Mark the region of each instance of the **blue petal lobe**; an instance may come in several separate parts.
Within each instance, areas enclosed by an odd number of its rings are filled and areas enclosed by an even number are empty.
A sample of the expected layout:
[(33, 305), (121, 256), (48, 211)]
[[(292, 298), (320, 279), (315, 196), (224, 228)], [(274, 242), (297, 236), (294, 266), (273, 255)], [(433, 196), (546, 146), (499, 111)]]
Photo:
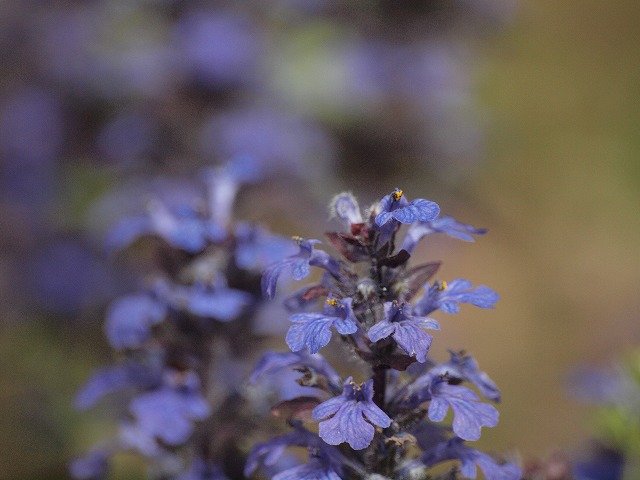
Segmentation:
[(106, 315), (105, 329), (107, 337), (111, 345), (117, 349), (139, 347), (149, 338), (151, 327), (164, 319), (166, 312), (166, 306), (145, 294), (135, 294), (119, 298), (111, 304)]

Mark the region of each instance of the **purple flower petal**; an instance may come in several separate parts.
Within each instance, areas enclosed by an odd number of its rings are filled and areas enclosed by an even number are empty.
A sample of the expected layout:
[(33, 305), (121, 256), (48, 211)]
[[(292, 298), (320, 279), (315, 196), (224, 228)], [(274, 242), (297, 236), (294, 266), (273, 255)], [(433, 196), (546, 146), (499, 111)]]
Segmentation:
[(105, 327), (107, 337), (111, 345), (117, 349), (140, 347), (149, 337), (152, 326), (162, 321), (166, 314), (166, 305), (145, 294), (133, 294), (115, 300), (110, 306), (107, 313)]
[(453, 429), (454, 433), (464, 440), (474, 441), (479, 439), (481, 434), (481, 427), (495, 427), (498, 422), (498, 412), (492, 405), (480, 403), (476, 394), (471, 390), (465, 387), (455, 385), (451, 385), (441, 381), (432, 386), (432, 398), (429, 406), (428, 415), (430, 420), (438, 422), (443, 420), (449, 407), (454, 411)]

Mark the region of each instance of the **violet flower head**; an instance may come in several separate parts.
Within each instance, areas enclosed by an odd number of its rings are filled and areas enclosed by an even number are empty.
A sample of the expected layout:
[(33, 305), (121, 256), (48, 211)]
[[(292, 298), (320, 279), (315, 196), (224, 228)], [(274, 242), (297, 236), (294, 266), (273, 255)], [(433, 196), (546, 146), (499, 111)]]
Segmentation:
[(187, 440), (193, 430), (193, 421), (206, 419), (211, 412), (210, 406), (202, 396), (200, 392), (199, 380), (195, 373), (189, 371), (185, 374), (172, 374), (167, 385), (162, 388), (136, 397), (130, 404), (130, 410), (136, 419), (138, 427), (150, 437), (159, 439), (170, 445), (178, 445)]
[(421, 315), (427, 315), (439, 309), (444, 312), (452, 314), (459, 312), (459, 303), (468, 303), (480, 308), (494, 308), (494, 304), (499, 300), (498, 294), (487, 286), (480, 286), (473, 289), (471, 282), (461, 279), (456, 279), (451, 282), (436, 282), (431, 286), (426, 288), (424, 295), (416, 301), (414, 311)]
[(433, 220), (440, 214), (440, 207), (434, 202), (423, 199), (417, 199), (410, 202), (406, 199), (402, 190), (397, 188), (390, 194), (384, 196), (380, 203), (380, 213), (376, 216), (375, 222), (380, 228), (391, 220), (406, 224), (411, 224), (417, 221), (426, 222)]
[(293, 352), (299, 351), (306, 346), (312, 354), (317, 352), (329, 343), (332, 335), (330, 328), (332, 325), (341, 335), (354, 334), (358, 330), (357, 320), (354, 315), (351, 306), (352, 298), (339, 301), (331, 297), (327, 299), (324, 313), (308, 312), (295, 314), (290, 317), (290, 321), (294, 323), (289, 329), (285, 340)]
[(116, 299), (110, 306), (105, 321), (105, 331), (110, 344), (116, 349), (139, 347), (149, 338), (152, 326), (161, 322), (167, 313), (167, 305), (147, 294), (133, 294)]
[(373, 381), (369, 380), (363, 384), (356, 384), (350, 377), (345, 381), (342, 394), (326, 401), (317, 406), (312, 413), (313, 418), (320, 420), (319, 429), (319, 435), (327, 444), (334, 445), (346, 442), (355, 450), (367, 448), (373, 439), (375, 431), (374, 425), (385, 428), (392, 422), (388, 415), (373, 402)]
[(486, 373), (480, 370), (477, 362), (473, 357), (462, 352), (450, 352), (451, 357), (449, 361), (440, 364), (436, 366), (429, 372), (432, 377), (439, 375), (446, 376), (450, 381), (467, 381), (474, 385), (484, 397), (496, 402), (500, 402), (500, 392), (497, 386), (489, 377)]
[(253, 302), (251, 295), (244, 291), (230, 288), (223, 286), (215, 287), (211, 287), (201, 284), (197, 284), (190, 286), (174, 286), (168, 294), (168, 300), (175, 308), (179, 309), (186, 310), (193, 314), (201, 317), (212, 318), (222, 322), (228, 322), (238, 317), (245, 308)]
[(295, 244), (290, 239), (269, 232), (265, 229), (245, 222), (240, 222), (236, 224), (234, 235), (237, 243), (235, 251), (235, 260), (238, 267), (248, 270), (262, 271), (268, 266), (290, 255), (294, 255), (297, 248)]
[[(311, 455), (307, 464), (281, 468), (275, 472), (265, 469), (275, 480), (352, 478), (363, 480), (399, 478), (430, 478), (432, 465), (458, 459), (462, 468), (449, 471), (452, 479), (456, 471), (475, 479), (477, 464), (489, 479), (516, 480), (521, 472), (516, 465), (498, 463), (489, 456), (465, 446), (462, 442), (479, 440), (483, 427), (496, 427), (499, 416), (496, 407), (482, 399), (465, 384), (472, 384), (486, 400), (500, 401), (500, 390), (472, 357), (463, 353), (453, 353), (448, 361), (440, 363), (431, 358), (430, 349), (433, 338), (426, 330), (439, 330), (441, 324), (427, 315), (439, 309), (447, 313), (457, 313), (460, 303), (469, 303), (482, 308), (492, 308), (498, 298), (497, 293), (485, 286), (475, 288), (466, 280), (427, 283), (440, 267), (439, 261), (409, 267), (412, 252), (394, 245), (410, 245), (396, 241), (402, 223), (411, 224), (406, 235), (417, 225), (410, 242), (415, 243), (437, 228), (463, 236), (481, 232), (448, 219), (437, 224), (438, 206), (426, 200), (408, 201), (397, 188), (368, 210), (371, 214), (363, 216), (355, 198), (349, 193), (338, 194), (330, 203), (331, 215), (339, 220), (346, 231), (326, 233), (331, 244), (341, 256), (339, 260), (328, 253), (314, 248), (317, 243), (299, 240), (300, 252), (268, 267), (263, 275), (262, 286), (268, 297), (273, 295), (280, 272), (291, 269), (293, 276), (301, 279), (307, 276), (312, 265), (326, 270), (320, 282), (301, 289), (284, 302), (293, 313), (286, 339), (292, 353), (266, 353), (254, 371), (254, 377), (265, 375), (284, 375), (294, 369), (303, 374), (294, 381), (313, 390), (283, 399), (274, 409), (309, 440), (315, 437), (320, 446), (318, 455)], [(343, 384), (324, 358), (315, 353), (332, 340), (334, 332), (351, 357), (356, 357), (368, 367), (364, 383), (356, 384), (350, 375)], [(311, 410), (311, 418), (320, 421), (317, 436), (304, 428)], [(408, 447), (411, 443), (423, 451), (417, 458)], [(449, 409), (453, 411), (451, 426), (445, 423)], [(323, 299), (322, 311), (312, 311)], [(279, 444), (278, 452), (292, 446)], [(426, 292), (415, 299), (423, 285)]]
[(482, 235), (486, 233), (486, 229), (476, 228), (470, 225), (459, 222), (450, 216), (442, 216), (427, 222), (416, 222), (411, 225), (407, 231), (402, 243), (401, 248), (410, 253), (415, 249), (415, 247), (425, 236), (436, 233), (444, 233), (451, 237), (469, 242), (475, 241), (472, 235)]
[(411, 356), (415, 356), (416, 360), (421, 363), (425, 362), (430, 347), (432, 342), (432, 336), (426, 333), (423, 329), (428, 329), (439, 330), (440, 326), (436, 320), (425, 317), (413, 316), (411, 313), (411, 304), (400, 304), (397, 302), (388, 302), (384, 304), (385, 318), (381, 321), (369, 329), (368, 334), (369, 338), (372, 342), (376, 342), (384, 338), (391, 336), (406, 353)]
[(278, 280), (282, 272), (288, 269), (291, 275), (294, 280), (301, 280), (307, 277), (310, 272), (310, 266), (316, 266), (322, 268), (335, 275), (340, 275), (340, 263), (324, 251), (315, 249), (314, 245), (321, 243), (319, 240), (307, 240), (300, 237), (293, 237), (299, 247), (299, 252), (269, 266), (264, 271), (261, 284), (263, 293), (267, 298), (273, 298), (275, 293)]

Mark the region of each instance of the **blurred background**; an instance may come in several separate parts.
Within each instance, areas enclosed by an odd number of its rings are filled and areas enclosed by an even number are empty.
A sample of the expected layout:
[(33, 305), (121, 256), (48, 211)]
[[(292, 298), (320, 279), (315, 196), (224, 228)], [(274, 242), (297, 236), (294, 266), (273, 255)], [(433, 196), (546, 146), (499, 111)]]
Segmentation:
[(483, 431), (482, 447), (494, 451), (515, 450), (523, 459), (578, 449), (590, 435), (589, 409), (570, 397), (566, 378), (575, 366), (606, 364), (638, 344), (640, 303), (636, 290), (640, 282), (640, 117), (640, 53), (636, 41), (640, 9), (638, 2), (486, 0), (447, 1), (275, 0), (268, 2), (188, 2), (169, 0), (112, 0), (101, 2), (0, 2), (0, 326), (0, 478), (68, 478), (67, 462), (113, 428), (107, 407), (82, 414), (73, 408), (73, 395), (94, 369), (112, 359), (101, 328), (108, 301), (131, 288), (133, 265), (115, 261), (104, 252), (104, 235), (116, 219), (140, 209), (149, 193), (195, 177), (200, 169), (246, 153), (266, 165), (268, 180), (242, 193), (236, 217), (262, 222), (281, 234), (321, 238), (327, 228), (325, 207), (335, 192), (351, 189), (365, 206), (400, 186), (410, 198), (429, 198), (462, 222), (488, 228), (489, 234), (470, 244), (446, 238), (429, 239), (416, 253), (425, 260), (443, 259), (442, 278), (462, 277), (491, 287), (502, 295), (495, 311), (465, 309), (456, 317), (438, 316), (443, 328), (435, 337), (432, 353), (443, 360), (447, 349), (467, 349), (504, 392), (499, 427)]

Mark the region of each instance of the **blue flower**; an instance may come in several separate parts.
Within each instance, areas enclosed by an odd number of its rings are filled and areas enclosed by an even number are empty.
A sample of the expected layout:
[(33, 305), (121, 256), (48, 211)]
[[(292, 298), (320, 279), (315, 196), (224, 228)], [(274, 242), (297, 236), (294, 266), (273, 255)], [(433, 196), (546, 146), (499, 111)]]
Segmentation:
[(451, 356), (450, 360), (434, 367), (428, 374), (433, 378), (438, 375), (442, 375), (450, 379), (454, 378), (460, 380), (469, 382), (476, 386), (484, 397), (497, 402), (500, 402), (500, 392), (496, 385), (485, 372), (479, 370), (479, 366), (473, 357), (464, 353), (450, 352)]
[(187, 74), (192, 76), (196, 82), (207, 87), (229, 87), (234, 85), (247, 83), (255, 73), (260, 57), (261, 38), (257, 35), (258, 31), (249, 19), (237, 11), (225, 11), (220, 9), (214, 12), (206, 11), (193, 11), (180, 17), (175, 29), (176, 46), (179, 50), (181, 59)]
[(251, 476), (260, 466), (270, 467), (276, 463), (288, 447), (293, 446), (312, 448), (320, 448), (322, 445), (317, 435), (313, 434), (296, 424), (294, 431), (280, 436), (254, 446), (247, 458), (243, 474), (247, 477)]
[(456, 435), (465, 440), (475, 441), (481, 437), (481, 427), (495, 427), (498, 422), (498, 412), (491, 404), (479, 403), (479, 398), (471, 389), (458, 385), (451, 385), (445, 380), (435, 379), (431, 387), (431, 399), (428, 411), (428, 416), (431, 421), (438, 422), (443, 421), (450, 406), (454, 413), (453, 430)]
[[(330, 164), (333, 152), (333, 146), (330, 140), (315, 124), (303, 121), (299, 116), (291, 116), (281, 110), (265, 107), (251, 107), (220, 112), (218, 111), (203, 124), (200, 135), (201, 150), (205, 157), (224, 158), (233, 158), (237, 156), (248, 156), (260, 162), (267, 175), (299, 175), (305, 178), (313, 178), (310, 168), (317, 171)], [(303, 160), (311, 158), (317, 161), (313, 163)]]
[(414, 310), (417, 314), (424, 315), (428, 315), (438, 309), (446, 313), (459, 313), (459, 303), (468, 303), (481, 308), (494, 308), (494, 304), (499, 300), (498, 294), (488, 287), (482, 285), (472, 290), (472, 283), (466, 280), (460, 279), (456, 279), (450, 283), (444, 282), (435, 282), (431, 287), (427, 288), (423, 296), (414, 304)]
[(285, 368), (304, 367), (311, 369), (315, 373), (323, 376), (327, 379), (332, 390), (339, 391), (342, 389), (342, 383), (339, 375), (321, 354), (310, 354), (305, 350), (293, 353), (283, 353), (267, 352), (259, 359), (249, 381), (255, 382), (264, 375), (277, 372)]
[(278, 279), (280, 275), (285, 269), (289, 268), (292, 276), (296, 280), (301, 280), (307, 277), (310, 271), (310, 266), (318, 266), (339, 277), (341, 268), (339, 262), (324, 251), (315, 250), (313, 246), (321, 242), (318, 240), (308, 240), (297, 237), (295, 237), (300, 249), (298, 253), (288, 257), (267, 267), (263, 273), (261, 285), (263, 293), (267, 298), (273, 298), (275, 294)]
[(474, 241), (473, 235), (481, 235), (486, 233), (486, 229), (476, 228), (470, 225), (464, 224), (459, 222), (450, 216), (443, 216), (428, 222), (421, 222), (413, 223), (406, 232), (401, 248), (411, 253), (422, 238), (427, 235), (435, 233), (444, 233), (454, 238), (470, 242)]
[(251, 295), (241, 290), (231, 289), (223, 286), (211, 289), (201, 284), (188, 287), (177, 286), (170, 294), (170, 301), (176, 308), (185, 309), (195, 315), (208, 318), (213, 318), (219, 321), (225, 322), (230, 321), (238, 317), (244, 308), (250, 304), (253, 300)]
[(291, 468), (279, 473), (272, 477), (272, 480), (341, 480), (341, 478), (331, 464), (325, 458), (314, 456), (308, 463)]
[(86, 409), (92, 406), (107, 394), (130, 387), (149, 387), (160, 380), (160, 375), (156, 375), (152, 370), (141, 366), (132, 362), (128, 362), (123, 364), (105, 368), (97, 371), (76, 394), (75, 401), (76, 406), (81, 409)]
[(262, 270), (269, 265), (295, 253), (296, 247), (290, 239), (278, 235), (272, 234), (261, 228), (249, 224), (245, 222), (238, 222), (235, 229), (236, 246), (234, 254), (236, 263), (241, 269), (250, 270)]
[(71, 462), (70, 468), (70, 472), (73, 477), (79, 480), (83, 480), (100, 479), (105, 478), (108, 470), (108, 460), (110, 453), (106, 450), (101, 448), (97, 448), (82, 457), (78, 458)]
[(521, 477), (521, 471), (517, 466), (510, 463), (499, 464), (492, 458), (488, 455), (465, 445), (461, 439), (455, 437), (445, 443), (442, 443), (430, 450), (424, 453), (421, 458), (423, 463), (429, 467), (448, 460), (457, 460), (461, 462), (460, 473), (466, 477), (471, 479), (475, 479), (477, 475), (477, 470), (476, 465), (479, 466), (487, 480), (519, 480)]
[(167, 385), (157, 390), (140, 395), (133, 399), (129, 407), (131, 413), (135, 416), (139, 429), (151, 437), (156, 437), (170, 445), (178, 445), (184, 443), (192, 433), (193, 427), (193, 421), (205, 419), (210, 413), (210, 407), (199, 391), (199, 380), (196, 374), (192, 372), (184, 374), (173, 374), (178, 380), (173, 379), (172, 384), (179, 380), (179, 384)]
[(373, 342), (392, 336), (398, 345), (410, 356), (415, 356), (417, 361), (421, 363), (425, 362), (432, 340), (432, 336), (423, 331), (424, 328), (439, 330), (439, 325), (434, 319), (423, 317), (413, 316), (411, 312), (411, 305), (407, 303), (401, 305), (396, 302), (386, 302), (384, 306), (385, 314), (385, 318), (380, 322), (372, 326), (368, 332), (369, 339)]
[(440, 209), (438, 205), (434, 202), (423, 199), (417, 199), (410, 202), (404, 197), (402, 190), (396, 188), (392, 193), (383, 197), (380, 203), (380, 211), (375, 218), (375, 222), (378, 227), (382, 227), (392, 219), (398, 222), (406, 224), (410, 224), (417, 221), (426, 222), (433, 220), (439, 215)]
[(334, 326), (339, 333), (345, 335), (355, 333), (358, 328), (358, 322), (351, 307), (352, 299), (348, 298), (338, 301), (331, 297), (327, 299), (324, 313), (312, 312), (295, 314), (290, 317), (290, 321), (294, 323), (289, 329), (286, 338), (287, 345), (295, 352), (301, 350), (306, 346), (312, 354), (317, 353), (320, 349), (328, 344), (332, 335), (330, 327)]
[(626, 477), (624, 471), (629, 469), (624, 467), (630, 460), (625, 461), (625, 457), (621, 451), (613, 449), (597, 442), (594, 442), (586, 456), (582, 456), (575, 461), (572, 470), (574, 480), (621, 480)]
[(254, 158), (240, 155), (235, 157), (230, 161), (220, 166), (204, 169), (200, 175), (207, 187), (209, 224), (216, 226), (222, 232), (228, 231), (231, 220), (233, 206), (240, 186), (244, 183), (252, 183), (260, 179), (262, 174), (260, 166)]
[(319, 435), (327, 444), (334, 445), (346, 442), (355, 450), (365, 449), (372, 441), (375, 431), (373, 424), (384, 428), (389, 426), (392, 419), (373, 402), (373, 380), (368, 381), (361, 385), (357, 384), (349, 377), (344, 384), (342, 394), (326, 401), (314, 408), (312, 412), (313, 418), (321, 420), (331, 416), (331, 418), (321, 421), (319, 425)]
[(139, 347), (149, 338), (152, 326), (161, 322), (166, 317), (167, 309), (165, 304), (146, 294), (134, 294), (122, 297), (114, 301), (110, 306), (107, 313), (105, 326), (106, 334), (110, 344), (116, 349), (133, 348)]
[(153, 198), (147, 204), (147, 215), (125, 218), (114, 226), (109, 232), (105, 243), (109, 250), (124, 248), (142, 236), (147, 235), (156, 235), (163, 239), (170, 245), (190, 253), (197, 253), (201, 251), (208, 245), (209, 241), (217, 242), (224, 238), (225, 232), (222, 227), (201, 217), (197, 212), (190, 208), (181, 208), (171, 209), (158, 199)]

